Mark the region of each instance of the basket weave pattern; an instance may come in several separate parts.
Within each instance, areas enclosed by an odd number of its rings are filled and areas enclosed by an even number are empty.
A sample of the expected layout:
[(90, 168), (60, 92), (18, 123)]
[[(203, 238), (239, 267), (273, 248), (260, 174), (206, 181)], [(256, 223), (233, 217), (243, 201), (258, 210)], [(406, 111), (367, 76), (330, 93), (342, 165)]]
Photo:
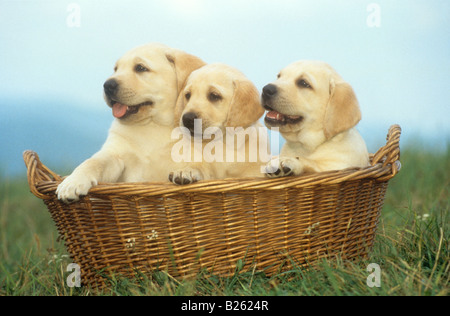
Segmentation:
[(238, 179), (206, 181), (187, 186), (177, 186), (167, 183), (106, 183), (93, 187), (88, 196), (77, 203), (66, 205), (57, 199), (55, 192), (62, 178), (41, 163), (37, 154), (31, 151), (25, 151), (24, 156), (30, 188), (33, 194), (44, 200), (73, 261), (81, 266), (83, 284), (101, 288), (110, 273), (131, 276), (137, 271), (148, 272), (156, 269), (165, 270), (174, 277), (184, 277), (194, 275), (203, 268), (219, 275), (229, 275), (235, 272), (237, 262), (241, 260), (244, 267), (271, 274), (291, 268), (293, 264), (300, 265), (314, 262), (321, 258), (339, 256), (344, 259), (363, 258), (367, 256), (373, 244), (377, 226), (389, 180), (400, 170), (399, 155), (400, 126), (395, 125), (390, 128), (386, 145), (371, 157), (371, 166), (364, 169), (351, 169), (278, 179)]

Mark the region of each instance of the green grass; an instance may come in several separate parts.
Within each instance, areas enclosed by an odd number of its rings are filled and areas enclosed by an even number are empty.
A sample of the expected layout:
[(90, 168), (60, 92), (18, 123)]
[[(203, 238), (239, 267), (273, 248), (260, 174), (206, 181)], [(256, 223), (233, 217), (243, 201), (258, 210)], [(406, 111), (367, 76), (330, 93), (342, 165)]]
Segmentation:
[[(440, 154), (412, 148), (403, 148), (401, 160), (403, 167), (399, 175), (390, 182), (374, 248), (369, 260), (349, 262), (324, 260), (306, 271), (300, 268), (271, 277), (252, 271), (237, 271), (233, 277), (222, 278), (202, 272), (193, 280), (179, 281), (162, 271), (131, 280), (113, 279), (109, 288), (100, 293), (88, 288), (70, 288), (65, 285), (68, 274), (65, 270), (70, 261), (62, 243), (57, 241), (57, 232), (43, 203), (29, 192), (26, 180), (0, 180), (0, 295), (135, 295), (328, 295), (346, 295), (449, 296), (450, 265), (449, 246), (450, 164), (450, 149)], [(381, 287), (368, 288), (366, 281), (370, 273), (366, 269), (371, 262), (381, 266)]]

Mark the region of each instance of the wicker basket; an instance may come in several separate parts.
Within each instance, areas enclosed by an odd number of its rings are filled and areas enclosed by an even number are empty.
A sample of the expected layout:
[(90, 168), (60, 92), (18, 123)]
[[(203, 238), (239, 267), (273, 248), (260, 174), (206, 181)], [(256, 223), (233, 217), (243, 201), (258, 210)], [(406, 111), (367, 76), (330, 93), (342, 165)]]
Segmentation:
[(201, 268), (222, 276), (233, 274), (238, 266), (264, 272), (268, 275), (291, 268), (295, 265), (311, 264), (321, 258), (339, 256), (344, 259), (366, 258), (372, 246), (389, 179), (395, 176), (400, 169), (399, 154), (399, 143), (401, 128), (396, 124), (390, 128), (386, 145), (371, 157), (371, 167), (363, 169), (352, 169), (277, 179), (250, 179), (206, 181), (187, 186), (177, 186), (167, 183), (127, 183), (101, 184), (92, 188), (88, 196), (79, 202), (67, 205), (57, 199), (55, 192), (62, 178), (41, 163), (36, 153), (29, 151), (24, 152), (29, 184), (33, 194), (44, 200), (73, 261), (80, 265), (83, 284), (102, 288), (110, 274), (128, 276), (135, 275), (136, 271), (147, 272), (157, 269), (165, 271), (177, 278), (195, 275)]

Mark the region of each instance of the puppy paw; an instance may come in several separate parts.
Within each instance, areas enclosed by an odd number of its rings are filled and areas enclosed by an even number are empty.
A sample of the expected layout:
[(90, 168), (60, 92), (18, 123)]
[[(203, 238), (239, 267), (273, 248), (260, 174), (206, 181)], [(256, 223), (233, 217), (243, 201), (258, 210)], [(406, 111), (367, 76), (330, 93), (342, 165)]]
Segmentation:
[(292, 176), (301, 174), (303, 168), (302, 168), (301, 164), (298, 159), (294, 158), (286, 157), (282, 157), (280, 158), (273, 159), (266, 165), (265, 170), (266, 176), (270, 178), (274, 178)]
[(80, 197), (86, 196), (92, 186), (97, 185), (97, 181), (94, 179), (89, 179), (88, 177), (75, 175), (71, 175), (64, 180), (58, 187), (56, 191), (59, 200), (65, 203), (70, 203), (74, 202), (79, 201)]
[(188, 168), (176, 171), (169, 174), (169, 181), (170, 181), (175, 184), (180, 185), (185, 185), (194, 183), (198, 181), (203, 180), (203, 177), (201, 173), (196, 169)]

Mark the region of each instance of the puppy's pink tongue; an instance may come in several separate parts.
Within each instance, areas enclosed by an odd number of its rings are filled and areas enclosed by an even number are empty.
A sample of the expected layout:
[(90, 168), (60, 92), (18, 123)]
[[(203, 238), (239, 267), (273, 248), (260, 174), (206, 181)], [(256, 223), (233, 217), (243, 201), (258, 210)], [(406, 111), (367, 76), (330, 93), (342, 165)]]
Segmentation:
[(120, 104), (121, 103), (115, 103), (113, 106), (112, 110), (113, 112), (113, 116), (116, 118), (122, 118), (127, 112), (128, 106)]

